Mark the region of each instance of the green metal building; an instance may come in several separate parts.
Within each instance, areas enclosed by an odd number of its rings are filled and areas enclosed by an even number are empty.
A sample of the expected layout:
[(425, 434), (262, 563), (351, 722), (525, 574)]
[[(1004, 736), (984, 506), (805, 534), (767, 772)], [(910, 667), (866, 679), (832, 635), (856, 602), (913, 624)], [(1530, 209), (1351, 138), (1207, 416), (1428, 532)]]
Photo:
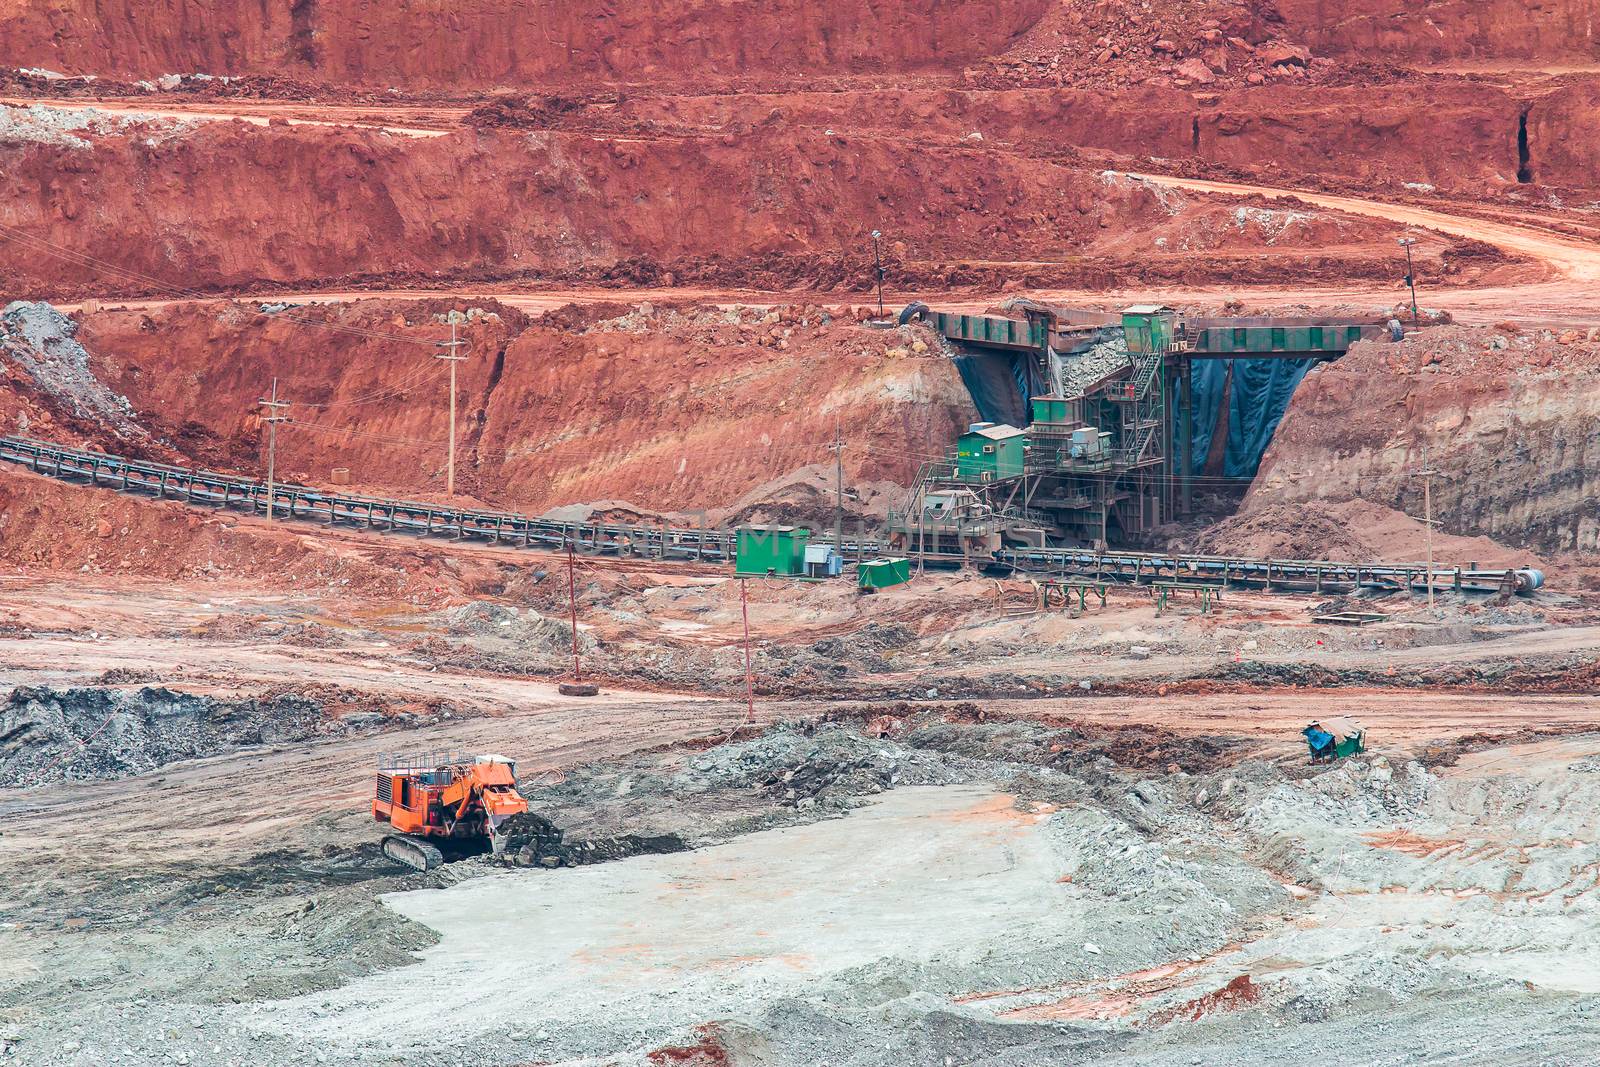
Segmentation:
[(955, 468), (957, 481), (985, 483), (1019, 476), (1023, 473), (1027, 436), (1024, 430), (1016, 427), (975, 422), (958, 440)]
[(736, 530), (736, 575), (747, 576), (801, 577), (806, 574), (806, 551), (810, 530), (786, 526), (745, 526)]
[(1123, 310), (1122, 319), (1128, 353), (1133, 356), (1163, 352), (1174, 340), (1178, 314), (1175, 309), (1162, 305), (1136, 305)]

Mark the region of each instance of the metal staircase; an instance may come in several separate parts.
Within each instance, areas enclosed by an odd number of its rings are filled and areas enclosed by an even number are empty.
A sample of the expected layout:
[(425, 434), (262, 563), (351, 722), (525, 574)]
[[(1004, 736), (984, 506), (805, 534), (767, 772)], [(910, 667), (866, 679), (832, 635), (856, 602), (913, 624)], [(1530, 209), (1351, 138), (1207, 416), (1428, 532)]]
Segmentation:
[(1152, 457), (1153, 446), (1157, 443), (1165, 412), (1165, 399), (1161, 376), (1167, 357), (1173, 346), (1166, 346), (1157, 351), (1138, 355), (1135, 359), (1132, 373), (1124, 388), (1124, 392), (1113, 397), (1123, 408), (1119, 449), (1121, 461), (1131, 465), (1140, 463)]

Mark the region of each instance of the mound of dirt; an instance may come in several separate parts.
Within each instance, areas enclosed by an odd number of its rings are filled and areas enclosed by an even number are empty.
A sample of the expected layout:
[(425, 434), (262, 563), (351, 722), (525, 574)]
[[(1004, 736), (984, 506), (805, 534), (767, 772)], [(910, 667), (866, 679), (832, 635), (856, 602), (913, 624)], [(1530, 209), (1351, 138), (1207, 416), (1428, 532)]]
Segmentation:
[(538, 866), (548, 868), (580, 866), (638, 855), (680, 852), (689, 847), (678, 834), (644, 835), (630, 834), (566, 842), (564, 831), (546, 818), (532, 811), (511, 816), (502, 824), (499, 831), (506, 841), (504, 851), (494, 859), (504, 865), (522, 867)]
[(24, 570), (143, 576), (198, 583), (257, 582), (267, 587), (395, 599), (417, 604), (434, 604), (476, 581), (495, 582), (485, 570), (499, 571), (494, 563), (451, 560), (430, 545), (412, 550), (387, 543), (350, 545), (327, 542), (289, 526), (269, 527), (231, 513), (209, 513), (179, 503), (121, 495), (108, 489), (93, 491), (7, 466), (0, 467), (0, 562)]
[(1194, 542), (1193, 551), (1206, 554), (1260, 558), (1305, 559), (1368, 562), (1376, 560), (1376, 550), (1356, 534), (1328, 508), (1312, 504), (1301, 505), (1271, 504), (1224, 520), (1203, 533)]
[[(818, 538), (830, 540), (838, 504), (834, 465), (825, 463), (808, 465), (757, 486), (726, 508), (713, 510), (708, 518), (717, 525), (735, 526), (753, 523), (771, 523), (802, 526), (813, 530)], [(863, 521), (881, 520), (890, 508), (901, 503), (906, 491), (899, 483), (891, 480), (870, 481), (846, 480), (843, 503), (845, 532), (855, 531)]]
[[(568, 654), (572, 646), (572, 629), (569, 622), (541, 615), (531, 609), (525, 610), (493, 602), (479, 601), (447, 610), (444, 614), (447, 632), (455, 636), (486, 638), (498, 638), (515, 642), (520, 647), (529, 651)], [(579, 627), (579, 651), (592, 652), (599, 646), (597, 640)]]
[(808, 806), (820, 799), (860, 797), (903, 785), (951, 784), (963, 780), (959, 771), (936, 755), (917, 751), (892, 740), (866, 737), (841, 723), (817, 727), (779, 727), (751, 740), (718, 746), (694, 758), (679, 776), (677, 785), (696, 789), (748, 789), (786, 806)]
[[(1197, 537), (1192, 551), (1221, 555), (1282, 559), (1319, 559), (1354, 562), (1412, 562), (1426, 559), (1428, 537), (1425, 523), (1394, 509), (1365, 500), (1342, 500), (1323, 503), (1284, 503), (1256, 498), (1241, 513), (1220, 522)], [(1439, 564), (1462, 565), (1476, 563), (1486, 567), (1521, 567), (1542, 565), (1538, 555), (1501, 544), (1490, 538), (1434, 532), (1434, 557)]]
[(143, 773), (176, 761), (214, 755), (239, 747), (273, 742), (298, 741), (347, 732), (348, 727), (324, 715), (322, 705), (302, 697), (285, 695), (267, 699), (220, 700), (148, 686), (135, 691), (93, 688), (18, 687), (0, 709), (0, 786), (34, 785), (65, 780), (115, 779)]
[[(748, 513), (763, 499), (780, 513), (833, 512), (830, 443), (838, 426), (849, 428), (844, 474), (866, 509), (878, 508), (883, 484), (908, 482), (930, 441), (950, 441), (974, 413), (955, 367), (914, 329), (873, 330), (816, 309), (701, 309), (689, 315), (639, 304), (616, 318), (575, 330), (563, 323), (527, 322), (514, 310), (485, 301), (460, 331), (475, 355), (461, 364), (458, 381), (465, 403), (457, 488), (480, 499), (528, 514), (577, 501), (627, 501), (648, 520), (651, 509), (710, 508), (736, 501)], [(255, 368), (271, 361), (285, 394), (320, 409), (278, 436), (278, 471), (288, 479), (319, 483), (338, 465), (374, 495), (414, 495), (444, 488), (442, 442), (449, 422), (432, 345), (450, 333), (436, 318), (455, 301), (373, 301), (268, 314), (234, 303), (180, 305), (156, 311), (103, 311), (87, 317), (80, 334), (99, 379), (129, 398), (150, 430), (178, 442), (202, 464), (259, 471), (263, 466)]]

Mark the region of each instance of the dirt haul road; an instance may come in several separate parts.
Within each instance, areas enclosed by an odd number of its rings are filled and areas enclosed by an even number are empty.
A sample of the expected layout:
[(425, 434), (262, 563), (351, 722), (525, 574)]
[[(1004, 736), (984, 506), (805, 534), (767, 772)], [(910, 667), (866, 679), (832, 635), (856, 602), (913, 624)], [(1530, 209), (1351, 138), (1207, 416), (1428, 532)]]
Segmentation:
[[(332, 685), (403, 701), (449, 701), (490, 715), (510, 710), (534, 711), (557, 699), (555, 682), (453, 671), (372, 646), (343, 649), (309, 649), (268, 644), (216, 647), (197, 665), (194, 638), (141, 638), (0, 640), (0, 688), (22, 685), (87, 685), (106, 670), (154, 670), (176, 688), (202, 693), (246, 686)], [(642, 695), (614, 693), (599, 700), (606, 704)], [(663, 701), (692, 701), (698, 698), (662, 694), (651, 698)]]
[[(0, 863), (63, 862), (85, 846), (83, 811), (94, 810), (94, 834), (121, 844), (97, 853), (96, 870), (187, 862), (221, 863), (297, 843), (315, 821), (330, 816), (358, 819), (366, 814), (371, 777), (380, 753), (391, 751), (436, 751), (493, 752), (515, 759), (524, 780), (584, 761), (612, 758), (647, 748), (728, 733), (744, 719), (745, 707), (724, 702), (609, 693), (596, 698), (565, 698), (534, 684), (517, 682), (532, 698), (498, 716), (473, 718), (427, 728), (327, 743), (260, 748), (170, 766), (152, 774), (126, 779), (0, 791), (0, 814), (8, 828), (0, 840)], [(240, 798), (271, 796), (271, 805), (240, 804)]]
[(197, 103), (167, 101), (151, 102), (136, 98), (66, 99), (0, 97), (0, 106), (71, 111), (98, 111), (134, 119), (169, 119), (203, 121), (241, 121), (264, 127), (277, 120), (292, 125), (360, 127), (408, 137), (438, 137), (450, 133), (469, 112), (469, 108), (433, 107), (366, 107), (266, 101), (254, 102), (216, 100)]
[(1130, 172), (1131, 177), (1164, 186), (1214, 194), (1292, 198), (1323, 208), (1381, 219), (1481, 241), (1549, 265), (1558, 273), (1577, 282), (1600, 280), (1600, 245), (1559, 236), (1531, 227), (1474, 218), (1406, 205), (1352, 197), (1246, 184)]
[[(1423, 288), (1418, 301), (1428, 308), (1448, 311), (1460, 322), (1488, 324), (1505, 319), (1575, 327), (1600, 323), (1600, 289), (1593, 284), (1600, 276), (1600, 244), (1550, 232), (1530, 216), (1528, 224), (1518, 224), (1514, 212), (1499, 211), (1502, 221), (1377, 200), (1249, 184), (1136, 173), (1129, 176), (1166, 187), (1220, 195), (1290, 198), (1325, 209), (1381, 219), (1484, 242), (1542, 265), (1553, 280), (1467, 288)], [(1163, 288), (1156, 291), (1171, 301), (1242, 299), (1264, 304), (1287, 303), (1321, 306), (1373, 303), (1386, 309), (1409, 299), (1400, 285), (1383, 290), (1368, 286), (1304, 287), (1273, 289), (1254, 287)], [(1034, 293), (1040, 299), (1066, 302), (1081, 298), (1081, 294), (1064, 291)]]

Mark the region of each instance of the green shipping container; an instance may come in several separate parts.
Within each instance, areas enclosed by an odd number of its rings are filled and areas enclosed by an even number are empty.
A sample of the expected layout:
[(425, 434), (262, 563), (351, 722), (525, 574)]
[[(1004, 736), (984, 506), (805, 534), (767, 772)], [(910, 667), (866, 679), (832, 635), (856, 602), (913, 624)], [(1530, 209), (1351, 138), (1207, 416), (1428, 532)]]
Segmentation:
[(910, 580), (911, 564), (908, 558), (886, 557), (862, 562), (858, 568), (858, 587), (863, 590), (877, 590), (905, 583)]
[(736, 574), (743, 576), (777, 576), (782, 577), (803, 576), (805, 572), (805, 553), (810, 530), (784, 526), (750, 526), (737, 529), (736, 554)]

